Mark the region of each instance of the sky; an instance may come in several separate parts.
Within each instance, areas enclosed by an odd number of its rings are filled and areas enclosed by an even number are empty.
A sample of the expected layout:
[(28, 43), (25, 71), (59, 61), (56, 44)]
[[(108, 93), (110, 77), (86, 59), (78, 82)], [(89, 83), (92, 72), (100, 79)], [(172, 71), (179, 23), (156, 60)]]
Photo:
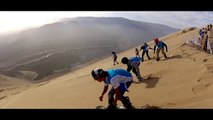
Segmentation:
[(37, 27), (50, 23), (55, 22), (61, 19), (66, 18), (70, 18), (87, 16), (96, 17), (122, 17), (133, 20), (148, 22), (162, 24), (175, 28), (183, 29), (189, 27), (202, 27), (208, 24), (213, 24), (213, 11), (180, 11), (182, 12), (174, 11), (122, 11), (0, 11), (0, 35), (2, 35), (10, 33), (17, 32), (21, 30), (28, 29), (33, 27)]

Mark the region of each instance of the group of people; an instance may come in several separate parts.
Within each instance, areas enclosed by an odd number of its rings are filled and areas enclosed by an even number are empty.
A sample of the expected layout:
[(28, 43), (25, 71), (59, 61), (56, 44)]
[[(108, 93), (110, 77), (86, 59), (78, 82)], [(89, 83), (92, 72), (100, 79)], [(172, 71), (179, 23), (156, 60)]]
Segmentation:
[(148, 59), (152, 59), (149, 57), (148, 51), (149, 49), (153, 49), (146, 43), (144, 43), (140, 48), (140, 50), (137, 49), (139, 48), (135, 48), (135, 51), (136, 57), (140, 57), (139, 53), (142, 49), (143, 51), (142, 50), (141, 62), (145, 61), (144, 60), (144, 58), (145, 52), (148, 58)]
[(208, 39), (210, 35), (210, 33), (212, 30), (212, 25), (211, 24), (209, 25), (206, 26), (208, 27), (200, 29), (199, 32), (200, 37), (201, 41), (201, 45), (202, 51), (203, 49), (206, 53), (207, 51), (207, 49)]
[(161, 60), (160, 59), (159, 55), (160, 51), (161, 51), (164, 56), (164, 58), (167, 58), (167, 56), (164, 50), (164, 46), (166, 49), (166, 53), (168, 50), (167, 51), (167, 46), (163, 41), (159, 41), (159, 39), (157, 38), (154, 39), (155, 44), (154, 49), (150, 47), (147, 43), (144, 43), (140, 48), (140, 50), (138, 50), (138, 48), (135, 49), (136, 57), (140, 57), (139, 54), (139, 53), (142, 49), (141, 62), (145, 61), (144, 60), (144, 56), (146, 52), (147, 58), (150, 60), (151, 59), (149, 55), (149, 49), (150, 49), (154, 50), (154, 54), (155, 54), (155, 50), (157, 50), (156, 55), (157, 55), (156, 60), (157, 61)]
[[(131, 69), (132, 71), (136, 76), (139, 81), (143, 81), (143, 79), (141, 76), (139, 67), (141, 62), (145, 61), (144, 60), (143, 55), (144, 57), (145, 52), (149, 60), (150, 58), (147, 51), (150, 49), (152, 49), (148, 44), (144, 43), (143, 47), (142, 45), (140, 51), (143, 50), (141, 58), (138, 53), (137, 55), (136, 53), (136, 57), (126, 58), (128, 57), (123, 57), (121, 61), (123, 64), (127, 65), (127, 69), (126, 70), (122, 69), (116, 69), (104, 70), (100, 68), (96, 68), (91, 71), (91, 74), (94, 79), (95, 80), (99, 82), (104, 82), (104, 88), (99, 98), (100, 101), (102, 101), (104, 96), (108, 90), (108, 86), (110, 83), (112, 87), (111, 89), (108, 93), (108, 105), (107, 109), (116, 109), (117, 101), (120, 100), (126, 109), (131, 109), (135, 107), (133, 107), (129, 97), (124, 95), (125, 92), (128, 92), (128, 89), (131, 85), (133, 81), (133, 77), (131, 73), (130, 74)], [(161, 41), (157, 38), (154, 39), (155, 44), (154, 49), (154, 54), (156, 49), (157, 51), (157, 56), (156, 61), (160, 60), (159, 54), (161, 50), (165, 58), (167, 57), (165, 51), (164, 52), (164, 47), (166, 47), (166, 52), (168, 51), (167, 49), (167, 45), (162, 41)], [(113, 65), (115, 65), (115, 63), (119, 64), (117, 61), (117, 56), (115, 52), (112, 52), (113, 56)]]
[[(212, 45), (213, 47), (212, 34), (213, 34), (212, 25), (210, 24), (208, 25), (207, 26), (200, 29), (199, 29), (198, 33), (195, 34), (190, 37), (190, 38), (186, 40), (186, 43), (191, 46), (194, 47), (199, 48), (197, 49), (202, 50), (208, 53), (213, 54), (213, 52)], [(200, 34), (199, 35), (198, 38), (196, 34)]]

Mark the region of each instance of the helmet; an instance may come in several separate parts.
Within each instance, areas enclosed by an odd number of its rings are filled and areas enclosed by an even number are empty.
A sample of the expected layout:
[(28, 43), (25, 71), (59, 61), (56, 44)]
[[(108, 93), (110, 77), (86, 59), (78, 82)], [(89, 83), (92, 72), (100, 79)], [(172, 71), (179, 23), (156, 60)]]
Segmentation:
[(97, 68), (95, 68), (95, 69), (91, 71), (91, 74), (94, 79), (96, 79), (103, 73), (103, 69)]
[(157, 43), (158, 43), (159, 39), (158, 41), (158, 38), (154, 38), (154, 42)]
[(123, 64), (127, 64), (128, 62), (128, 58), (127, 57), (123, 57), (121, 61)]

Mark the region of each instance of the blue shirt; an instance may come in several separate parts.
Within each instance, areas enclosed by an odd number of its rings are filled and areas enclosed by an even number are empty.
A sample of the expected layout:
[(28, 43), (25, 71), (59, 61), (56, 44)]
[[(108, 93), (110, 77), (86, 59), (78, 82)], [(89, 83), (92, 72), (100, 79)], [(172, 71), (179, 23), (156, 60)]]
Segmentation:
[(140, 57), (131, 57), (130, 60), (130, 65), (133, 66), (131, 65), (135, 62), (140, 63), (141, 59)]
[(144, 44), (144, 48), (143, 51), (147, 51), (148, 49), (147, 50), (148, 45), (146, 44)]
[(163, 48), (164, 46), (163, 42), (161, 41), (160, 40), (157, 44), (158, 49), (159, 48)]
[(163, 49), (165, 45), (166, 49), (167, 52), (167, 46), (164, 42), (160, 41), (156, 44), (155, 44), (154, 48), (154, 52), (155, 54), (155, 50), (157, 46), (157, 49)]
[[(133, 78), (130, 72), (127, 71), (123, 69), (110, 69), (112, 70), (107, 70), (108, 74), (109, 74), (106, 78), (106, 82), (104, 83), (109, 84), (111, 84), (114, 89), (115, 89), (120, 86), (122, 85), (120, 84), (126, 84), (124, 83), (129, 82), (133, 80)], [(126, 88), (125, 88), (126, 90), (128, 89)]]

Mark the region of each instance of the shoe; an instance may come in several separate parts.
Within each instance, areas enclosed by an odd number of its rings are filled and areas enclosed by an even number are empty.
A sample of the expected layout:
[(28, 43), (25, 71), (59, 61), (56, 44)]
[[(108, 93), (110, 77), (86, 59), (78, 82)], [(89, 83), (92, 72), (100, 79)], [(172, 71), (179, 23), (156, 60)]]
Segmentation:
[(150, 105), (148, 104), (145, 105), (140, 108), (142, 109), (146, 109), (150, 107)]
[(118, 108), (114, 105), (107, 105), (109, 106), (105, 109), (116, 109)]
[(142, 78), (138, 80), (141, 81), (139, 82), (143, 81), (143, 78)]
[(169, 57), (165, 57), (162, 59), (167, 59)]
[(137, 79), (140, 81), (143, 81), (143, 78), (142, 77)]
[(132, 105), (131, 108), (132, 109), (138, 109), (136, 107)]
[(124, 96), (124, 97), (121, 102), (122, 102), (125, 108), (128, 109), (132, 109), (132, 102), (131, 104), (130, 100), (128, 96)]

